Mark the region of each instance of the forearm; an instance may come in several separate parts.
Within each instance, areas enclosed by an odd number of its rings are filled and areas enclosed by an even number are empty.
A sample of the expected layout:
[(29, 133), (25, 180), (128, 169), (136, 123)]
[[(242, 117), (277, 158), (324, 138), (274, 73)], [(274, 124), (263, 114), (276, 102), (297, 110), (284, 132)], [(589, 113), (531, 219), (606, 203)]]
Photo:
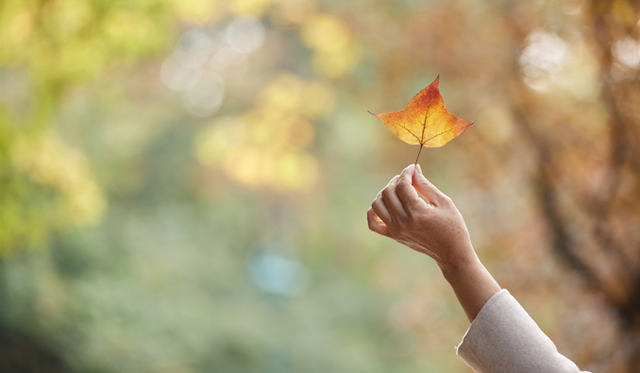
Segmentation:
[(469, 254), (464, 258), (459, 259), (452, 263), (438, 263), (445, 278), (449, 283), (454, 291), (458, 299), (470, 322), (474, 320), (487, 301), (494, 295), (501, 290), (500, 286), (480, 261), (472, 248)]

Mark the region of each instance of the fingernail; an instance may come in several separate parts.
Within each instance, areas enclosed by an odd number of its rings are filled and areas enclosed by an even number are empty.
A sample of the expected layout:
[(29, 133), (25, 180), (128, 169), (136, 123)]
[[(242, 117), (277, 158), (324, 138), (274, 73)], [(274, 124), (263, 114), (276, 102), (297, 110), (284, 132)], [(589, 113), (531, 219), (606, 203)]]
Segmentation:
[(421, 166), (418, 164), (417, 167), (418, 171), (422, 174)]

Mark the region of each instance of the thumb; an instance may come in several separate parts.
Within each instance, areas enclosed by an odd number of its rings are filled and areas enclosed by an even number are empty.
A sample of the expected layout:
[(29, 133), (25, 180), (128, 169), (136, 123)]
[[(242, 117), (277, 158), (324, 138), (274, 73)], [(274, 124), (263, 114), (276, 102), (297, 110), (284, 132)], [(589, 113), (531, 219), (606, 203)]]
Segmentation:
[(419, 193), (428, 201), (432, 204), (438, 206), (442, 200), (446, 196), (436, 188), (429, 180), (425, 178), (422, 172), (420, 165), (418, 165), (415, 170), (413, 175), (412, 184)]

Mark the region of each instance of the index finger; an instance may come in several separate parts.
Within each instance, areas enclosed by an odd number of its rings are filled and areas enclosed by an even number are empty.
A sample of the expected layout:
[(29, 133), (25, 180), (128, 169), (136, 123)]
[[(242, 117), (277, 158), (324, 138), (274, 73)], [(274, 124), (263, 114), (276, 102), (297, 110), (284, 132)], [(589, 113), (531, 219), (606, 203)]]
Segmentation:
[(416, 207), (416, 204), (422, 201), (419, 197), (417, 193), (412, 184), (412, 180), (415, 169), (415, 165), (410, 165), (403, 170), (400, 176), (396, 185), (397, 194), (405, 210), (409, 213)]

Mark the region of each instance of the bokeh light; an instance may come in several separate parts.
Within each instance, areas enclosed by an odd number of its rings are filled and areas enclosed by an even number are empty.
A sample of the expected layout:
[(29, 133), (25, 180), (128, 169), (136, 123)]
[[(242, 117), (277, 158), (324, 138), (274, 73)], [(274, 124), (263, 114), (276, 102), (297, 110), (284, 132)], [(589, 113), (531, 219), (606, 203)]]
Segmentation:
[(204, 72), (196, 84), (188, 88), (183, 91), (183, 102), (191, 114), (198, 116), (209, 116), (217, 112), (221, 105), (224, 97), (225, 85), (221, 77), (212, 72)]
[(294, 259), (287, 258), (275, 253), (265, 252), (258, 252), (251, 257), (248, 261), (248, 268), (251, 278), (259, 289), (267, 293), (290, 297), (299, 294), (304, 288), (307, 276), (307, 272), (303, 265)]
[(194, 29), (190, 30), (180, 37), (176, 44), (173, 55), (177, 62), (184, 67), (189, 68), (199, 68), (209, 59), (212, 49), (210, 38), (201, 30)]
[(563, 66), (566, 56), (569, 52), (566, 42), (555, 34), (546, 32), (541, 30), (536, 30), (529, 35), (526, 40), (527, 44), (520, 57), (520, 61), (525, 77), (525, 82), (532, 88), (538, 90), (545, 90), (556, 79), (556, 75), (560, 72)]
[(637, 42), (631, 37), (627, 36), (622, 40), (616, 42), (613, 47), (613, 54), (617, 61), (623, 64), (627, 67), (633, 69), (637, 68), (640, 63), (640, 48)]
[(252, 53), (261, 48), (265, 38), (265, 30), (260, 20), (255, 18), (246, 17), (242, 17), (234, 20), (230, 23), (226, 30), (226, 38), (229, 45), (236, 52), (247, 54)]
[(198, 68), (193, 68), (185, 67), (181, 64), (172, 56), (170, 56), (163, 62), (161, 69), (161, 80), (170, 89), (178, 91), (182, 91), (190, 88), (196, 85), (199, 81), (202, 74), (202, 70)]

